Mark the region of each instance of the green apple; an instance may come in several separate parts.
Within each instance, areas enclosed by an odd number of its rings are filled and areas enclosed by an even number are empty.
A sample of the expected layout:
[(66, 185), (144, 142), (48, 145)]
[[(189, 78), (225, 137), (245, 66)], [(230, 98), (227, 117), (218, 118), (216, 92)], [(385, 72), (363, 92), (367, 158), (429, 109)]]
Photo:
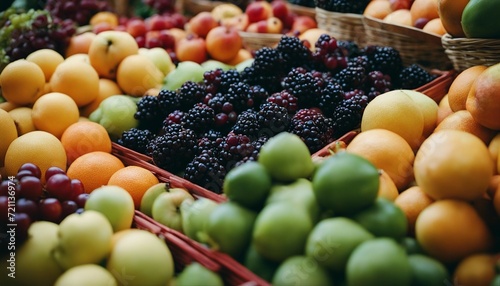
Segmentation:
[(170, 188), (165, 192), (159, 195), (154, 201), (152, 207), (152, 218), (161, 224), (178, 231), (182, 232), (182, 219), (180, 207), (182, 202), (185, 200), (194, 200), (194, 197), (186, 190), (182, 188)]
[(257, 252), (253, 244), (251, 244), (248, 248), (243, 261), (243, 265), (255, 274), (267, 281), (270, 283), (277, 269), (281, 263), (275, 262), (265, 258)]
[[(58, 244), (58, 234), (59, 226), (54, 223), (46, 221), (36, 221), (31, 224), (28, 230), (28, 238), (20, 245), (18, 245), (13, 268), (15, 275), (14, 279), (5, 276), (8, 281), (6, 284), (2, 283), (2, 285), (52, 285), (63, 272), (63, 270), (53, 258), (51, 253), (53, 248)], [(8, 261), (7, 268), (12, 266), (8, 260), (10, 255), (2, 260)], [(9, 270), (9, 273), (13, 271)]]
[(271, 188), (270, 193), (267, 198), (265, 204), (267, 205), (273, 203), (279, 202), (286, 201), (296, 204), (297, 207), (305, 207), (309, 214), (313, 222), (315, 222), (318, 220), (320, 213), (320, 209), (315, 196), (312, 188), (312, 184), (310, 180), (304, 178), (300, 178), (291, 183), (275, 183)]
[(182, 86), (182, 84), (188, 81), (196, 82), (200, 82), (203, 80), (203, 76), (205, 69), (199, 64), (195, 62), (191, 61), (183, 61), (178, 64), (176, 69), (170, 72), (165, 78), (165, 83), (162, 88), (169, 90), (176, 90)]
[(71, 268), (62, 274), (57, 280), (53, 286), (93, 286), (97, 285), (108, 286), (117, 286), (118, 284), (116, 280), (112, 274), (108, 270), (101, 266), (94, 264), (86, 264), (77, 266)]
[(272, 285), (277, 286), (299, 285), (318, 286), (334, 285), (333, 278), (326, 269), (322, 267), (312, 258), (302, 255), (297, 255), (287, 259), (281, 263), (272, 279)]
[(249, 208), (255, 209), (259, 209), (261, 208), (269, 193), (272, 184), (272, 180), (270, 175), (262, 164), (254, 161), (249, 161), (232, 169), (225, 176), (223, 184), (223, 192), (229, 199)]
[(153, 48), (149, 48), (151, 49), (143, 48), (139, 48), (139, 54), (145, 55), (148, 59), (150, 59), (153, 63), (163, 74), (165, 76), (167, 75), (176, 68), (176, 67), (167, 51), (164, 49), (160, 47), (157, 47)]
[(148, 188), (148, 189), (144, 194), (141, 200), (141, 203), (139, 208), (141, 212), (145, 214), (150, 217), (152, 217), (152, 206), (155, 200), (159, 195), (168, 191), (168, 184), (163, 182), (154, 185)]
[(217, 69), (221, 69), (225, 71), (232, 69), (235, 69), (235, 67), (214, 59), (210, 59), (200, 64), (205, 70), (205, 71), (209, 71)]
[(346, 152), (342, 152), (329, 157), (320, 164), (314, 173), (312, 180), (314, 193), (320, 206), (326, 210), (330, 210), (337, 215), (352, 214), (357, 212), (372, 205), (377, 197), (380, 182), (378, 169), (370, 162), (366, 159), (358, 155)]
[(345, 274), (347, 285), (361, 285), (365, 286), (376, 285), (410, 285), (411, 281), (412, 271), (408, 257), (403, 247), (394, 240), (389, 238), (375, 238), (364, 242), (355, 248), (348, 260)]
[(356, 222), (346, 217), (335, 217), (322, 220), (312, 230), (307, 240), (306, 247), (306, 255), (316, 260), (318, 264), (328, 269), (337, 273), (344, 273), (348, 259), (354, 249), (363, 242), (374, 238), (374, 235), (369, 232)]
[(407, 233), (408, 225), (408, 221), (405, 214), (394, 202), (382, 197), (378, 197), (373, 205), (353, 215), (352, 218), (369, 231), (378, 237), (389, 237), (398, 241), (403, 239)]
[(242, 72), (246, 67), (250, 67), (253, 63), (254, 62), (254, 58), (250, 58), (250, 59), (245, 60), (242, 62), (236, 65), (235, 67), (237, 71)]
[(415, 254), (424, 254), (424, 252), (421, 246), (415, 237), (414, 237), (407, 236), (402, 239), (401, 244), (405, 250), (408, 255)]
[(234, 202), (228, 201), (219, 204), (210, 214), (206, 227), (205, 233), (200, 233), (201, 239), (207, 242), (212, 249), (218, 250), (231, 256), (236, 259), (240, 259), (244, 254), (250, 242), (252, 231), (257, 214), (252, 210), (246, 208)]
[(97, 211), (106, 216), (113, 228), (113, 232), (131, 228), (135, 212), (134, 202), (132, 196), (124, 189), (118, 186), (105, 185), (105, 186), (100, 187), (91, 192), (85, 204), (84, 208), (86, 211), (91, 210)]
[(444, 264), (434, 258), (421, 254), (414, 254), (408, 256), (412, 274), (411, 285), (420, 286), (434, 286), (443, 285), (444, 281), (450, 281), (450, 277), (447, 269)]
[(268, 140), (267, 142), (263, 144), (259, 153), (258, 162), (262, 164), (267, 170), (273, 179), (284, 182), (291, 182), (299, 178), (306, 178), (310, 176), (314, 170), (314, 166), (309, 149), (299, 136), (288, 132), (281, 132)]
[(202, 242), (201, 238), (199, 237), (199, 233), (204, 231), (206, 227), (208, 220), (209, 216), (218, 205), (216, 202), (207, 198), (201, 197), (196, 200), (184, 200), (181, 204), (180, 208), (182, 220), (182, 225), (183, 233), (190, 238), (197, 241)]
[(293, 203), (284, 201), (266, 205), (259, 213), (256, 220), (252, 235), (252, 242), (257, 252), (267, 259), (277, 262), (281, 262), (290, 257), (295, 255), (299, 255), (304, 253), (307, 238), (313, 227), (313, 222), (305, 208), (298, 207)]
[(175, 286), (191, 286), (195, 285), (214, 286), (224, 286), (224, 282), (219, 274), (205, 267), (197, 262), (193, 262), (184, 268), (179, 275), (175, 278)]
[(116, 241), (108, 258), (106, 264), (107, 269), (121, 285), (135, 286), (152, 285), (169, 285), (173, 278), (174, 274), (174, 261), (170, 250), (165, 242), (154, 234), (144, 230), (145, 231), (130, 231), (126, 233)]
[(58, 234), (59, 239), (58, 243), (54, 249), (53, 255), (58, 264), (65, 270), (78, 265), (93, 263), (98, 264), (108, 255), (111, 250), (111, 240), (113, 233), (113, 229), (108, 219), (101, 213), (97, 211), (89, 210), (80, 214), (76, 213), (67, 216), (60, 224)]
[(124, 95), (112, 95), (102, 101), (97, 109), (89, 115), (89, 119), (102, 125), (108, 132), (113, 139), (119, 138), (122, 134), (125, 131), (138, 126), (138, 121), (133, 117), (137, 110), (136, 102), (130, 96)]

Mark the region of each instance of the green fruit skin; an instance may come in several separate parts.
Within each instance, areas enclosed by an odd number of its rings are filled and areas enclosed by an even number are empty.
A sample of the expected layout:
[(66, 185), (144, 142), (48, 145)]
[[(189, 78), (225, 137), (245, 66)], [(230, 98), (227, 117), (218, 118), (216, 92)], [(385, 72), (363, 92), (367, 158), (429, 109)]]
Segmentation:
[(312, 257), (322, 266), (337, 273), (343, 273), (345, 269), (348, 260), (351, 254), (357, 246), (364, 242), (374, 238), (372, 234), (356, 222), (346, 217), (337, 217), (321, 220), (313, 229), (308, 238), (306, 246), (306, 255)]
[(424, 254), (424, 252), (421, 246), (415, 238), (407, 236), (402, 239), (401, 244), (405, 250), (408, 255), (417, 254)]
[(334, 284), (333, 279), (326, 269), (322, 267), (312, 258), (303, 255), (301, 256), (294, 256), (287, 259), (283, 262), (281, 264), (277, 270), (272, 280), (272, 285), (277, 286), (304, 285), (311, 286), (326, 286)]
[(270, 283), (276, 271), (280, 264), (280, 263), (269, 260), (265, 258), (256, 251), (255, 247), (251, 244), (248, 249), (246, 253), (245, 257), (243, 261), (243, 265), (255, 274), (267, 281)]
[(346, 271), (346, 277), (347, 285), (352, 286), (369, 286), (390, 285), (399, 286), (410, 285), (411, 281), (411, 269), (407, 254), (403, 248), (392, 239), (388, 238), (376, 238), (362, 243), (352, 253), (348, 261)]
[(256, 209), (260, 209), (269, 193), (272, 184), (272, 180), (270, 175), (262, 164), (252, 161), (250, 161), (232, 169), (226, 174), (223, 185), (223, 191), (229, 199), (249, 208)]
[(210, 214), (217, 208), (218, 204), (212, 200), (205, 198), (201, 197), (196, 200), (184, 200), (181, 204), (180, 208), (181, 212), (182, 223), (183, 233), (192, 239), (197, 241), (202, 242), (198, 235), (199, 233), (204, 231), (206, 227)]
[(295, 204), (287, 202), (280, 202), (267, 205), (260, 212), (256, 220), (252, 236), (252, 242), (259, 254), (268, 259), (276, 262), (280, 262), (291, 256), (304, 254), (306, 241), (309, 234), (313, 227), (313, 223), (307, 211), (303, 208), (297, 208)]
[(500, 286), (500, 274), (497, 274), (494, 278), (492, 282), (491, 281), (491, 286)]
[(175, 286), (190, 286), (194, 285), (217, 286), (224, 286), (224, 282), (219, 274), (205, 267), (197, 262), (193, 262), (184, 268), (179, 275), (175, 278)]
[(406, 216), (400, 208), (391, 201), (382, 197), (378, 197), (373, 205), (352, 216), (352, 219), (358, 222), (359, 224), (378, 237), (389, 237), (398, 241), (403, 239), (407, 233), (408, 223)]
[(228, 201), (218, 205), (209, 216), (205, 232), (211, 242), (212, 246), (238, 260), (243, 256), (250, 243), (252, 231), (257, 216), (256, 212), (246, 208), (234, 202)]
[(446, 281), (450, 281), (449, 273), (445, 266), (437, 260), (428, 256), (420, 254), (413, 254), (408, 257), (409, 262), (411, 267), (412, 275), (411, 286), (439, 286), (444, 285)]
[(155, 199), (161, 194), (168, 191), (168, 187), (166, 183), (160, 183), (153, 186), (152, 186), (145, 192), (141, 200), (140, 209), (141, 212), (150, 217), (152, 217), (152, 206), (154, 202)]
[(359, 155), (343, 152), (330, 157), (321, 164), (316, 171), (312, 179), (314, 193), (320, 206), (326, 210), (330, 210), (339, 215), (355, 213), (371, 205), (377, 197), (380, 182), (378, 169), (370, 162)]
[(462, 13), (461, 24), (462, 22), (462, 28), (467, 38), (477, 38), (500, 39), (500, 18), (496, 15), (500, 9), (500, 1), (484, 0), (470, 0), (465, 7)]
[(276, 183), (272, 186), (269, 194), (266, 200), (265, 205), (284, 201), (294, 203), (298, 207), (304, 207), (308, 212), (314, 223), (319, 219), (320, 213), (320, 209), (313, 191), (312, 184), (310, 180), (304, 178), (300, 178), (295, 181), (291, 183), (286, 184), (282, 183)]
[(268, 140), (261, 148), (259, 155), (258, 162), (262, 164), (268, 171), (274, 180), (284, 182), (291, 182), (299, 178), (308, 178), (314, 170), (314, 164), (309, 150), (306, 144), (297, 135), (286, 132), (281, 132)]

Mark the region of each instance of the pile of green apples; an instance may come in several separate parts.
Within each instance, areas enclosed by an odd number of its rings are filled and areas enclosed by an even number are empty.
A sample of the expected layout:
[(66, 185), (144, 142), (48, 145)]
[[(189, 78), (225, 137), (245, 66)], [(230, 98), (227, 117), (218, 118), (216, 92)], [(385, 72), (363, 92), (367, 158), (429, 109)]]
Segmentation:
[[(340, 152), (320, 160), (314, 160), (303, 142), (297, 136), (287, 132), (282, 132), (265, 143), (260, 151), (258, 161), (247, 162), (234, 168), (227, 174), (223, 188), (227, 201), (218, 203), (205, 198), (187, 198), (177, 203), (177, 228), (190, 238), (213, 249), (227, 254), (273, 285), (332, 285), (342, 283), (348, 285), (440, 285), (449, 279), (447, 268), (440, 262), (422, 252), (414, 238), (407, 236), (407, 220), (405, 214), (393, 202), (378, 196), (380, 171), (367, 160), (355, 154)], [(172, 219), (163, 220), (154, 214), (160, 213), (160, 201), (154, 201), (152, 217), (168, 226)]]

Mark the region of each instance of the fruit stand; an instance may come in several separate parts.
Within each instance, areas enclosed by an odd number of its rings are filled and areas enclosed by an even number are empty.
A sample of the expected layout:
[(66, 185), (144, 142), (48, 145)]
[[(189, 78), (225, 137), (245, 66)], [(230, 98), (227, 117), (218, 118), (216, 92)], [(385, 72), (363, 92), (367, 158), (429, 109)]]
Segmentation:
[(253, 0), (249, 1), (173, 0), (146, 0), (22, 1), (10, 1), (0, 15), (0, 263), (2, 267), (0, 285), (463, 285), (500, 285), (500, 101), (498, 76), (500, 72), (500, 24), (493, 12), (500, 7), (487, 0), (314, 0)]

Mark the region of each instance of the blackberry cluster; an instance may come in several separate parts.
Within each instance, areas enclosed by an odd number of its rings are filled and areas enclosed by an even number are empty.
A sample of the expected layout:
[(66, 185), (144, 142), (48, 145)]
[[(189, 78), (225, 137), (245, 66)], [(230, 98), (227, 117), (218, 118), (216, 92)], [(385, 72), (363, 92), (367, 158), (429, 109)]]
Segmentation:
[(307, 65), (312, 58), (312, 54), (310, 50), (298, 37), (292, 36), (283, 35), (277, 45), (276, 50), (280, 53), (283, 60), (283, 65), (285, 69), (289, 69), (295, 67), (302, 67)]
[(134, 118), (139, 121), (139, 125), (140, 129), (147, 129), (155, 133), (156, 133), (164, 116), (162, 109), (160, 108), (159, 101), (157, 96), (149, 95), (144, 95), (137, 103), (137, 110), (134, 115)]
[(321, 93), (321, 89), (324, 83), (322, 79), (316, 77), (305, 69), (301, 67), (297, 67), (292, 69), (282, 81), (282, 85), (283, 89), (298, 98), (298, 103), (299, 107), (307, 107), (316, 106)]
[(232, 132), (236, 134), (240, 134), (245, 135), (252, 139), (257, 137), (260, 130), (260, 127), (258, 119), (258, 115), (256, 111), (252, 110), (248, 110), (242, 112), (238, 117), (236, 122), (232, 128)]
[(251, 88), (247, 83), (241, 82), (231, 84), (228, 88), (226, 92), (218, 92), (212, 96), (208, 96), (205, 99), (207, 105), (213, 109), (215, 113), (220, 117), (224, 118), (222, 122), (218, 122), (220, 127), (221, 128), (233, 126), (236, 121), (239, 114), (243, 111), (253, 107), (254, 101), (252, 97), (254, 94)]
[(218, 156), (220, 155), (219, 148), (220, 144), (224, 137), (223, 133), (214, 129), (210, 129), (210, 130), (206, 132), (206, 133), (199, 137), (196, 148), (196, 152), (194, 152), (198, 155), (204, 152), (207, 152), (214, 156)]
[(318, 104), (317, 106), (321, 109), (324, 114), (332, 114), (336, 107), (342, 100), (344, 97), (344, 91), (341, 85), (333, 81), (328, 81), (322, 90), (318, 100)]
[(197, 143), (197, 138), (196, 134), (193, 130), (182, 127), (180, 124), (173, 124), (164, 129), (164, 134), (158, 136), (150, 142), (148, 149), (155, 165), (161, 168), (175, 173), (183, 170), (188, 162), (191, 161), (194, 156)]
[(191, 182), (200, 186), (206, 189), (218, 194), (222, 193), (223, 181), (226, 175), (227, 171), (223, 164), (221, 164), (218, 158), (212, 155), (208, 152), (203, 152), (200, 154), (195, 156), (187, 165), (185, 169), (183, 177)]
[(437, 76), (432, 74), (417, 64), (413, 64), (409, 66), (404, 68), (403, 68), (398, 76), (398, 79), (400, 83), (400, 87), (404, 89), (414, 89), (419, 87), (435, 79)]
[(292, 117), (289, 132), (298, 135), (307, 146), (310, 152), (314, 153), (329, 143), (333, 140), (333, 123), (331, 119), (326, 117), (317, 109), (301, 109)]
[(161, 132), (165, 131), (167, 127), (168, 127), (174, 124), (182, 124), (183, 119), (186, 113), (180, 110), (174, 110), (166, 116), (162, 123), (163, 123), (162, 128), (160, 131)]
[(233, 132), (229, 132), (221, 141), (219, 147), (220, 157), (220, 162), (224, 164), (224, 165), (227, 170), (231, 170), (237, 162), (244, 158), (249, 156), (253, 153), (254, 147), (251, 143), (251, 139), (247, 136), (242, 134), (237, 134)]
[(369, 65), (369, 71), (380, 71), (391, 76), (391, 78), (396, 79), (403, 67), (403, 63), (400, 55), (398, 50), (392, 47), (384, 46), (369, 46), (364, 48), (364, 54), (368, 57)]
[(383, 73), (379, 71), (372, 71), (368, 73), (366, 80), (366, 84), (365, 91), (368, 97), (369, 101), (370, 101), (377, 96), (388, 91), (392, 90), (392, 82), (390, 76)]
[(344, 91), (350, 91), (356, 89), (362, 89), (365, 83), (367, 77), (365, 68), (359, 65), (349, 65), (338, 73), (334, 76), (334, 80), (341, 86)]
[(286, 90), (282, 90), (282, 91), (274, 93), (268, 97), (266, 98), (267, 102), (271, 102), (283, 107), (286, 108), (289, 114), (294, 114), (297, 112), (298, 108), (298, 98), (290, 93), (290, 92)]
[(135, 151), (147, 155), (149, 155), (148, 151), (148, 147), (150, 143), (155, 137), (156, 135), (147, 129), (143, 130), (135, 128), (132, 128), (123, 132), (121, 136), (117, 141), (118, 144)]
[(290, 122), (290, 116), (287, 109), (283, 107), (271, 102), (266, 103), (262, 104), (258, 112), (258, 119), (260, 127), (259, 136), (271, 137), (281, 132), (288, 130)]
[(239, 161), (235, 163), (234, 167), (236, 167), (246, 162), (251, 161), (256, 161), (258, 160), (258, 156), (261, 148), (269, 139), (269, 138), (270, 137), (262, 136), (251, 142), (252, 147), (253, 145), (253, 150), (251, 154), (250, 155), (245, 157)]
[(190, 108), (195, 104), (202, 101), (206, 94), (205, 88), (201, 85), (195, 82), (189, 81), (185, 81), (178, 90), (178, 95), (179, 107), (182, 111), (186, 111)]
[(314, 69), (322, 71), (328, 71), (336, 73), (346, 67), (347, 61), (347, 57), (343, 50), (339, 46), (339, 41), (333, 37), (327, 34), (322, 34), (318, 39), (315, 44), (315, 49), (312, 55)]
[(283, 59), (280, 52), (276, 49), (268, 47), (263, 47), (255, 52), (254, 60), (251, 66), (244, 69), (241, 73), (242, 80), (253, 86), (254, 84), (262, 87), (269, 92), (276, 92), (280, 85), (280, 81), (285, 71), (283, 67)]
[(368, 103), (368, 98), (362, 90), (354, 90), (352, 91), (346, 92), (344, 98), (340, 103), (335, 109), (331, 117), (333, 122), (334, 137), (338, 138), (348, 132), (359, 128), (361, 121), (362, 115), (365, 108)]
[(346, 13), (363, 14), (364, 9), (365, 9), (369, 2), (369, 0), (315, 0), (316, 7), (329, 11), (342, 13)]
[(215, 70), (209, 71), (204, 73), (204, 79), (205, 89), (207, 93), (215, 94), (216, 93), (225, 93), (229, 89), (231, 85), (241, 82), (242, 80), (241, 74), (235, 69), (230, 69), (226, 71), (219, 68)]
[(178, 94), (176, 91), (174, 91), (166, 89), (161, 89), (163, 90), (160, 90), (157, 96), (158, 100), (158, 103), (159, 107), (163, 114), (168, 114), (179, 108), (180, 108), (180, 102)]
[(214, 127), (215, 121), (215, 114), (213, 109), (207, 105), (200, 102), (201, 103), (196, 103), (193, 107), (186, 112), (181, 121), (183, 123), (184, 127), (190, 129), (194, 130), (198, 134), (202, 134), (210, 129)]

